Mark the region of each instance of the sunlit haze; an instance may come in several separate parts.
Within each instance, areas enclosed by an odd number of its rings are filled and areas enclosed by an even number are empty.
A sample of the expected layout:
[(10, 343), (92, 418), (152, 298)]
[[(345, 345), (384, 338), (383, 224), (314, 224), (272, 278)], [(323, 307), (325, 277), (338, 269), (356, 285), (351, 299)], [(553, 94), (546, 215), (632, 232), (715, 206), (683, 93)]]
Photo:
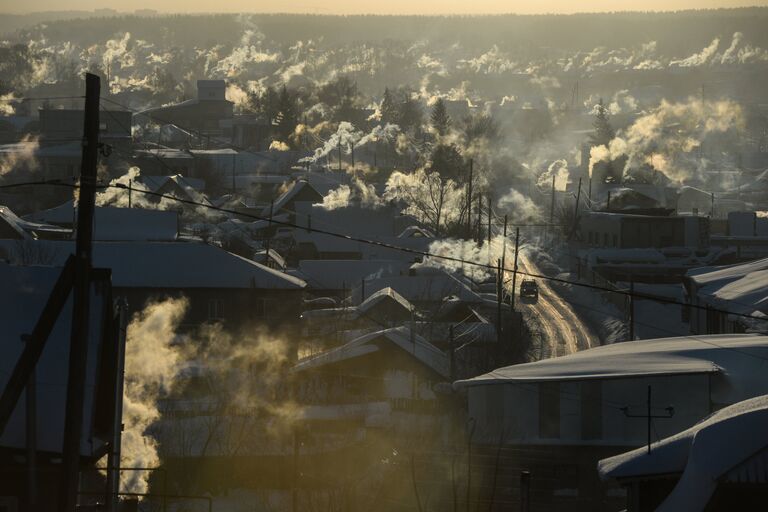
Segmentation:
[(548, 13), (563, 14), (579, 12), (656, 11), (723, 8), (763, 5), (768, 4), (766, 0), (609, 0), (589, 0), (577, 2), (570, 0), (542, 0), (534, 2), (525, 1), (493, 0), (464, 1), (454, 0), (392, 0), (381, 2), (362, 2), (351, 0), (289, 0), (278, 2), (235, 0), (217, 3), (198, 0), (189, 1), (177, 0), (154, 1), (144, 0), (131, 1), (121, 0), (107, 3), (93, 0), (76, 0), (64, 3), (56, 0), (34, 0), (26, 2), (9, 2), (0, 7), (0, 12), (19, 12), (110, 9), (129, 12), (139, 9), (150, 9), (162, 12), (268, 12), (334, 14), (417, 14), (424, 15), (447, 14), (495, 14), (502, 13), (533, 14)]

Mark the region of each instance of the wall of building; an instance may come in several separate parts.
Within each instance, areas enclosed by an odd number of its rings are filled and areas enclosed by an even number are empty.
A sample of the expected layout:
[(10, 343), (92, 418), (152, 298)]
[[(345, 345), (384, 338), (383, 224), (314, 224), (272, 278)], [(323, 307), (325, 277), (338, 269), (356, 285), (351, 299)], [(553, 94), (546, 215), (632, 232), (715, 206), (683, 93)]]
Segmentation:
[(647, 387), (652, 386), (652, 414), (664, 414), (666, 406), (673, 406), (675, 411), (673, 418), (653, 420), (653, 437), (666, 437), (687, 428), (711, 412), (709, 375), (682, 375), (647, 378), (634, 378), (554, 383), (529, 383), (473, 386), (469, 390), (469, 416), (476, 420), (475, 438), (477, 442), (497, 442), (503, 428), (505, 444), (570, 445), (613, 445), (636, 446), (644, 444), (647, 438), (647, 423), (644, 418), (628, 418), (620, 407), (628, 407), (631, 415), (646, 415)]

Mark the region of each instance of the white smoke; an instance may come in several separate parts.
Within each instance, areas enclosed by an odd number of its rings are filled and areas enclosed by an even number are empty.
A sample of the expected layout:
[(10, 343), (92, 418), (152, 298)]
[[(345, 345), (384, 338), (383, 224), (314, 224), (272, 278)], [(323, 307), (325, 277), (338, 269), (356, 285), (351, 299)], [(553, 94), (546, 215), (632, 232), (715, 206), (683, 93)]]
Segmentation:
[(691, 158), (691, 152), (700, 146), (706, 137), (744, 129), (744, 117), (741, 107), (731, 100), (708, 101), (692, 98), (683, 103), (672, 103), (664, 101), (655, 109), (639, 118), (606, 146), (592, 147), (590, 154), (590, 173), (596, 163), (611, 161), (623, 156), (628, 157), (624, 172), (625, 177), (634, 170), (648, 165), (664, 174), (669, 179), (682, 183), (689, 179), (695, 177), (701, 163), (699, 158)]
[(328, 194), (324, 196), (321, 206), (327, 210), (332, 210), (346, 207), (353, 203), (359, 204), (363, 208), (379, 208), (384, 202), (377, 194), (374, 186), (363, 181), (357, 178), (353, 178), (351, 185), (342, 185), (335, 189), (331, 190)]
[[(183, 357), (177, 341), (177, 331), (189, 305), (186, 299), (167, 299), (161, 302), (151, 303), (133, 317), (127, 329), (123, 409), (123, 430), (121, 448), (121, 467), (154, 467), (160, 464), (157, 441), (147, 433), (148, 428), (160, 419), (157, 400), (171, 391), (182, 368)], [(121, 491), (126, 492), (146, 493), (148, 489), (147, 475), (143, 472), (121, 472)]]
[(500, 211), (509, 213), (513, 222), (518, 222), (522, 221), (527, 222), (535, 220), (539, 217), (541, 212), (539, 206), (531, 199), (513, 188), (511, 188), (508, 192), (497, 201), (497, 206)]
[(548, 167), (546, 171), (540, 174), (537, 181), (537, 186), (541, 189), (548, 190), (552, 187), (553, 177), (556, 191), (564, 191), (566, 190), (570, 174), (567, 161), (562, 158), (551, 163)]

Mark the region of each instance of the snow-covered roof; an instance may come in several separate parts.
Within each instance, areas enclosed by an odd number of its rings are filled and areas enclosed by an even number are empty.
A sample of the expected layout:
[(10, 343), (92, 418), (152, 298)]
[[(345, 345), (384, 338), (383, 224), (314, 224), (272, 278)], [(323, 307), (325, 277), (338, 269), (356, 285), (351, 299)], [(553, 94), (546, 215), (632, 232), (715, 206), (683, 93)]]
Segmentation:
[(54, 233), (62, 238), (71, 233), (70, 230), (43, 223), (34, 222), (20, 218), (9, 208), (0, 205), (0, 222), (4, 221), (10, 228), (18, 234), (20, 238), (35, 238), (38, 233), (42, 234), (43, 232)]
[(58, 206), (23, 216), (26, 220), (62, 225), (71, 225), (75, 222), (74, 204), (74, 200), (69, 200)]
[(394, 276), (408, 270), (410, 263), (396, 260), (301, 260), (298, 265), (298, 270), (293, 274), (307, 281), (308, 287), (323, 290), (340, 290), (344, 288), (350, 289), (359, 284), (362, 279), (370, 280), (388, 276)]
[[(441, 303), (446, 296), (454, 296), (464, 302), (478, 304), (483, 302), (483, 298), (473, 291), (464, 283), (452, 275), (438, 269), (435, 274), (426, 274), (384, 277), (371, 281), (365, 281), (366, 294), (388, 287), (393, 289), (412, 303), (419, 302)], [(353, 303), (360, 300), (361, 289), (359, 283), (352, 292)]]
[(179, 174), (169, 176), (159, 176), (141, 175), (140, 181), (148, 187), (151, 191), (156, 192), (170, 181), (174, 182), (182, 188), (189, 188), (194, 190), (201, 191), (205, 188), (205, 184), (204, 180), (186, 177)]
[(321, 195), (307, 181), (302, 179), (293, 184), (293, 185), (276, 199), (275, 199), (274, 203), (264, 208), (261, 215), (267, 217), (271, 214), (275, 214), (279, 212), (284, 208), (303, 190), (308, 187), (312, 189), (320, 197)]
[(114, 285), (118, 287), (186, 288), (247, 288), (270, 289), (301, 289), (306, 285), (303, 281), (208, 244), (191, 242), (106, 242), (94, 244), (94, 266), (112, 268)]
[(365, 315), (370, 310), (382, 302), (389, 300), (393, 301), (402, 307), (405, 311), (413, 311), (414, 307), (408, 300), (391, 288), (387, 287), (377, 291), (372, 294), (356, 307), (357, 312), (361, 315)]
[(448, 377), (449, 363), (446, 354), (423, 338), (406, 327), (401, 326), (367, 334), (356, 339), (344, 345), (301, 360), (295, 366), (293, 371), (299, 372), (367, 355), (380, 351), (383, 347), (382, 343), (389, 343), (399, 347), (408, 353), (443, 377)]
[(741, 264), (716, 267), (705, 267), (694, 269), (688, 272), (686, 276), (689, 281), (694, 284), (699, 300), (720, 307), (729, 312), (743, 314), (753, 314), (768, 313), (768, 258)]
[(665, 475), (682, 474), (676, 486), (656, 511), (704, 510), (720, 480), (727, 480), (742, 483), (766, 483), (767, 479), (764, 465), (760, 464), (761, 471), (749, 475), (749, 465), (754, 465), (755, 456), (763, 462), (768, 444), (768, 394), (731, 405), (715, 413), (688, 429), (652, 445), (650, 455), (645, 447), (599, 461), (598, 470), (602, 478), (634, 479)]
[(433, 233), (426, 229), (418, 226), (409, 226), (402, 231), (398, 236), (398, 238), (411, 238), (416, 237), (431, 238), (435, 238)]
[[(128, 208), (106, 207), (96, 206), (94, 212), (94, 240), (111, 241), (143, 240), (168, 241), (175, 240), (178, 236), (178, 212), (138, 208)], [(76, 210), (72, 202), (70, 201), (57, 207), (28, 215), (27, 218), (63, 225), (71, 225), (75, 219)]]
[[(301, 280), (211, 245), (200, 242), (156, 242), (152, 241), (108, 242), (97, 241), (93, 245), (93, 267), (112, 269), (112, 282), (115, 287), (126, 288), (222, 288), (299, 290), (307, 284)], [(52, 254), (57, 264), (62, 264), (75, 248), (74, 242), (38, 242), (45, 243), (46, 252)], [(13, 254), (14, 247), (7, 248)]]
[(737, 352), (746, 356), (768, 357), (768, 336), (747, 334), (743, 335), (708, 335), (692, 337), (678, 337), (617, 343), (589, 349), (562, 357), (500, 368), (480, 376), (454, 383), (457, 387), (487, 384), (499, 384), (523, 382), (562, 381), (638, 377), (683, 374), (712, 373), (727, 370), (729, 366), (739, 364), (727, 356)]

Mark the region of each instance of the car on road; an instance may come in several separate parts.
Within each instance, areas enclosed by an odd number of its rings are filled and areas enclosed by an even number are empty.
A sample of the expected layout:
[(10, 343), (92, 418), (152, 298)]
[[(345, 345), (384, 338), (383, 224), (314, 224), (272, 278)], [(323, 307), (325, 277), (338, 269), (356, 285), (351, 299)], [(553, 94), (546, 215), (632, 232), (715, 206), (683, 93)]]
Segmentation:
[(539, 293), (538, 285), (535, 280), (531, 279), (524, 279), (521, 284), (520, 291), (520, 298), (529, 298), (538, 299), (538, 291)]

